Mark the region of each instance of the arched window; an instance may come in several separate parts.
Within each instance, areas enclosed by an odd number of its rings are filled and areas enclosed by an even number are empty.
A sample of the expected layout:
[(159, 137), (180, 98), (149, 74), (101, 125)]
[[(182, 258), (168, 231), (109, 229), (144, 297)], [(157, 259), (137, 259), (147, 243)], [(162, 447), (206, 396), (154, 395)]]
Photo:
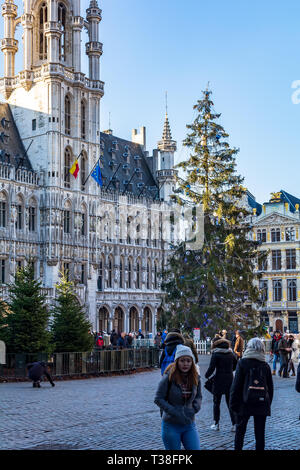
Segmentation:
[(105, 331), (107, 332), (108, 330), (108, 324), (109, 314), (108, 310), (104, 307), (101, 307), (99, 311), (99, 330), (100, 332)]
[(84, 191), (86, 190), (86, 186), (84, 184), (86, 180), (87, 176), (87, 156), (85, 152), (83, 152), (80, 161), (80, 168), (81, 186), (81, 190)]
[(103, 272), (104, 265), (103, 256), (100, 260), (99, 269), (99, 274), (97, 284), (98, 291), (103, 291), (104, 281), (103, 275), (104, 271)]
[(288, 292), (288, 301), (296, 301), (297, 299), (297, 283), (296, 279), (289, 279), (287, 280)]
[(5, 228), (7, 224), (7, 199), (4, 193), (2, 191), (0, 194), (0, 227)]
[(68, 148), (65, 149), (64, 160), (64, 184), (65, 188), (70, 188), (70, 178), (71, 174), (70, 173), (72, 158), (72, 154), (70, 149)]
[(23, 200), (21, 196), (19, 196), (17, 197), (16, 214), (16, 229), (18, 230), (22, 230), (24, 225), (24, 204)]
[(123, 288), (124, 286), (124, 260), (121, 256), (120, 261), (120, 288)]
[(66, 60), (65, 49), (65, 44), (66, 40), (65, 36), (66, 32), (66, 8), (63, 3), (59, 3), (58, 6), (58, 22), (61, 26), (61, 30), (62, 34), (59, 40), (59, 59), (60, 61), (64, 61)]
[(65, 98), (65, 134), (67, 135), (71, 135), (71, 101), (69, 96), (67, 95)]
[(81, 137), (84, 141), (86, 138), (86, 104), (85, 100), (81, 100)]
[(282, 281), (280, 280), (276, 280), (274, 281), (273, 282), (273, 299), (276, 303), (276, 301), (281, 301), (282, 299)]
[(151, 262), (152, 261), (148, 260), (147, 265), (147, 288), (149, 291), (151, 284)]
[(109, 259), (108, 274), (108, 287), (111, 288), (112, 288), (113, 271), (113, 264), (111, 256)]
[(31, 199), (29, 203), (29, 231), (34, 232), (36, 231), (36, 222), (37, 212), (37, 205), (35, 199)]
[(63, 229), (64, 233), (69, 234), (71, 231), (71, 208), (69, 203), (66, 203), (65, 206), (63, 213)]
[(47, 6), (46, 2), (43, 2), (40, 8), (39, 19), (39, 59), (42, 60), (47, 60), (47, 38), (44, 32), (44, 28), (46, 23), (48, 20), (48, 15)]
[(138, 258), (136, 265), (136, 289), (140, 289), (141, 287), (141, 264), (139, 259)]
[(274, 229), (275, 228), (271, 229), (271, 242), (276, 242), (280, 241), (280, 228)]
[(87, 210), (85, 205), (82, 205), (81, 208), (81, 227), (80, 232), (82, 236), (86, 236), (87, 232)]
[(156, 289), (158, 288), (157, 277), (157, 261), (155, 261), (154, 266), (154, 288)]
[(132, 261), (133, 260), (129, 259), (128, 264), (128, 288), (132, 288)]

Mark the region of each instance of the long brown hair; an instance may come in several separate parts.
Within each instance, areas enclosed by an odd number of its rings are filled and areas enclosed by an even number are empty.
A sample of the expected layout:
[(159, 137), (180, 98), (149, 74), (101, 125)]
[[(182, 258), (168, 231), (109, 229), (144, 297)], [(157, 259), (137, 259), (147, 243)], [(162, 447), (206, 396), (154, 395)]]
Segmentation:
[[(178, 365), (178, 358), (177, 360), (169, 365), (166, 369), (164, 373), (168, 372), (169, 370), (169, 381), (172, 381), (179, 385), (180, 384), (182, 383), (182, 373), (179, 368)], [(192, 365), (191, 368), (187, 374), (188, 386), (192, 388), (193, 385), (198, 386), (199, 379), (198, 374), (199, 376), (197, 369), (196, 369), (194, 361), (192, 361)]]

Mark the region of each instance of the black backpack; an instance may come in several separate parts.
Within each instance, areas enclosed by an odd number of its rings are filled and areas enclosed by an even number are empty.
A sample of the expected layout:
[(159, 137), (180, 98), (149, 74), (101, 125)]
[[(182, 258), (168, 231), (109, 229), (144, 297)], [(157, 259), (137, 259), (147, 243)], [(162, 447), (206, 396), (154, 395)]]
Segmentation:
[(269, 399), (268, 389), (267, 387), (266, 378), (262, 367), (254, 367), (249, 370), (245, 380), (243, 392), (243, 403), (250, 405), (254, 405), (266, 403)]

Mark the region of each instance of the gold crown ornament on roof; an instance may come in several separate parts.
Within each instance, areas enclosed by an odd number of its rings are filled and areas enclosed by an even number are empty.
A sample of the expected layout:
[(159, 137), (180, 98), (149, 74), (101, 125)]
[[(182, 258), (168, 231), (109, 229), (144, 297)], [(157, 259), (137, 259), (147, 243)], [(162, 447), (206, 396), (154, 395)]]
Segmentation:
[(271, 197), (270, 202), (273, 203), (277, 202), (281, 202), (281, 192), (273, 192), (275, 193), (271, 193)]

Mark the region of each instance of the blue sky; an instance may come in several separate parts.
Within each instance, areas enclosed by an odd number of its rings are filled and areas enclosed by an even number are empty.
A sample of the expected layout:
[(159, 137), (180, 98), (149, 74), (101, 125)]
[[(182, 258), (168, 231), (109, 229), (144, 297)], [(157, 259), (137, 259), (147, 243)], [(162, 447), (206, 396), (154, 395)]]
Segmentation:
[[(101, 60), (101, 78), (106, 84), (101, 110), (102, 130), (108, 127), (109, 111), (114, 134), (124, 138), (131, 139), (131, 129), (143, 125), (147, 127), (147, 150), (154, 148), (161, 137), (165, 110), (165, 91), (168, 90), (169, 116), (173, 137), (178, 143), (177, 161), (186, 158), (186, 150), (181, 147), (186, 134), (185, 125), (193, 121), (194, 115), (193, 106), (209, 82), (212, 89), (216, 112), (222, 112), (221, 123), (229, 134), (231, 145), (240, 148), (237, 160), (237, 171), (245, 177), (245, 184), (261, 203), (268, 200), (271, 192), (283, 189), (300, 198), (300, 105), (293, 104), (291, 84), (296, 80), (300, 80), (300, 2), (295, 0), (226, 0), (215, 0), (211, 2), (199, 0), (101, 0), (99, 4), (103, 11), (103, 20), (100, 27), (100, 38), (104, 45), (104, 53)], [(87, 73), (87, 59), (83, 57), (83, 70)], [(82, 15), (89, 2), (85, 0), (82, 2)], [(20, 52), (16, 71), (21, 69)], [(3, 20), (1, 16), (0, 32), (3, 36)], [(3, 59), (0, 63), (0, 75), (3, 75)], [(20, 26), (17, 39), (21, 37)]]

